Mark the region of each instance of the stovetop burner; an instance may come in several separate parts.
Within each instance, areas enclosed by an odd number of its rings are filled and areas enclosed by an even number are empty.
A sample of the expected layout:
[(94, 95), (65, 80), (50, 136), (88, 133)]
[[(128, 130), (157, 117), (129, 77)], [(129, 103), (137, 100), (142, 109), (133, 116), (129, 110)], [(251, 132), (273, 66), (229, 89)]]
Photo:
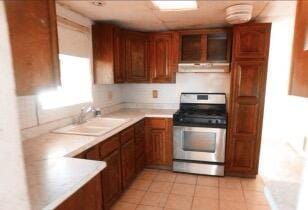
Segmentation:
[[(199, 127), (203, 127), (226, 128), (227, 124), (227, 116), (226, 109), (225, 94), (217, 94), (197, 93), (199, 94), (193, 93), (182, 93), (181, 98), (180, 110), (175, 113), (173, 119), (175, 125), (186, 126)], [(200, 100), (197, 99), (200, 98)]]

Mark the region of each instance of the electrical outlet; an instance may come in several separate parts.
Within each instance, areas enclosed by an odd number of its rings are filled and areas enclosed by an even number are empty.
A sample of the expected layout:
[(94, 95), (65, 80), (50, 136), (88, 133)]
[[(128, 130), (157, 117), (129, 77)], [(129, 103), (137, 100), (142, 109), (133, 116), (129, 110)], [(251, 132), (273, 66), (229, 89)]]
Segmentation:
[(158, 98), (158, 91), (156, 90), (152, 90), (152, 98)]
[(113, 98), (113, 94), (112, 91), (108, 91), (108, 99), (110, 102)]

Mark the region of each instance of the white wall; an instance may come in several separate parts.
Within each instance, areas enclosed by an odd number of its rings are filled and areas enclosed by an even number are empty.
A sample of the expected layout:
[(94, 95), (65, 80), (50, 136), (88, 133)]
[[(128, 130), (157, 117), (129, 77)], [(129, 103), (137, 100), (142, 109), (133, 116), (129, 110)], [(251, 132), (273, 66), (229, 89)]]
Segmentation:
[(0, 176), (0, 209), (6, 209), (25, 210), (30, 209), (29, 204), (26, 181), (22, 150), (17, 112), (15, 90), (10, 48), (9, 43), (7, 24), (5, 17), (4, 3), (0, 0), (0, 61), (1, 59), (0, 66), (1, 71), (0, 82), (0, 160), (1, 169)]
[[(124, 84), (122, 88), (122, 93), (123, 101), (130, 103), (142, 103), (146, 104), (150, 103), (167, 104), (174, 104), (178, 106), (181, 92), (221, 92), (229, 94), (230, 82), (230, 73), (177, 73), (176, 78), (176, 84)], [(158, 90), (158, 98), (152, 98), (152, 90)]]
[(291, 70), (293, 39), (294, 17), (290, 17), (288, 18), (278, 19), (273, 21), (272, 26), (270, 51), (267, 83), (265, 108), (263, 128), (263, 140), (269, 141), (288, 142), (299, 148), (303, 146), (303, 140), (305, 136), (308, 136), (308, 98), (297, 97), (288, 95), (289, 79)]

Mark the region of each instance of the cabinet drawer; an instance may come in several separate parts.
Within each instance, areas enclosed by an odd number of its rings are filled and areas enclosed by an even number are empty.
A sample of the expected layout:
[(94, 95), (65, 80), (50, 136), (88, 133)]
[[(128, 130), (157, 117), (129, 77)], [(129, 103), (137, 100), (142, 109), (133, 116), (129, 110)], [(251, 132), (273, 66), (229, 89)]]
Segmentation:
[(164, 118), (152, 118), (150, 119), (149, 120), (149, 126), (152, 128), (156, 128), (165, 129), (167, 126), (167, 120)]
[(102, 143), (102, 145), (100, 147), (100, 153), (102, 158), (104, 158), (120, 147), (119, 135), (115, 135), (117, 136), (114, 136)]
[(134, 126), (135, 128), (135, 134), (138, 134), (146, 132), (145, 131), (145, 121), (143, 120), (139, 122)]
[(120, 136), (120, 140), (121, 144), (125, 144), (124, 143), (129, 141), (130, 140), (134, 138), (134, 129), (135, 128), (131, 127), (127, 129), (122, 132), (121, 132)]

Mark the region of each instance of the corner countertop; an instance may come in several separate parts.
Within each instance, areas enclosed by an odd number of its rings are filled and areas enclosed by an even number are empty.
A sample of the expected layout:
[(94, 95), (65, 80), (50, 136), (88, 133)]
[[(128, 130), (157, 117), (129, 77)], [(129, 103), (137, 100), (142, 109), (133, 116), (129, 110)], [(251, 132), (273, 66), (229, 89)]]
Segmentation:
[(103, 117), (120, 118), (127, 118), (131, 120), (122, 125), (101, 136), (91, 136), (60, 134), (50, 133), (24, 141), (23, 146), (25, 161), (30, 200), (33, 209), (54, 209), (95, 176), (106, 167), (106, 163), (102, 161), (83, 160), (72, 157), (105, 140), (117, 133), (132, 125), (146, 117), (156, 117), (171, 118), (176, 110), (172, 109), (141, 109), (134, 108), (130, 109), (123, 109), (103, 116)]

